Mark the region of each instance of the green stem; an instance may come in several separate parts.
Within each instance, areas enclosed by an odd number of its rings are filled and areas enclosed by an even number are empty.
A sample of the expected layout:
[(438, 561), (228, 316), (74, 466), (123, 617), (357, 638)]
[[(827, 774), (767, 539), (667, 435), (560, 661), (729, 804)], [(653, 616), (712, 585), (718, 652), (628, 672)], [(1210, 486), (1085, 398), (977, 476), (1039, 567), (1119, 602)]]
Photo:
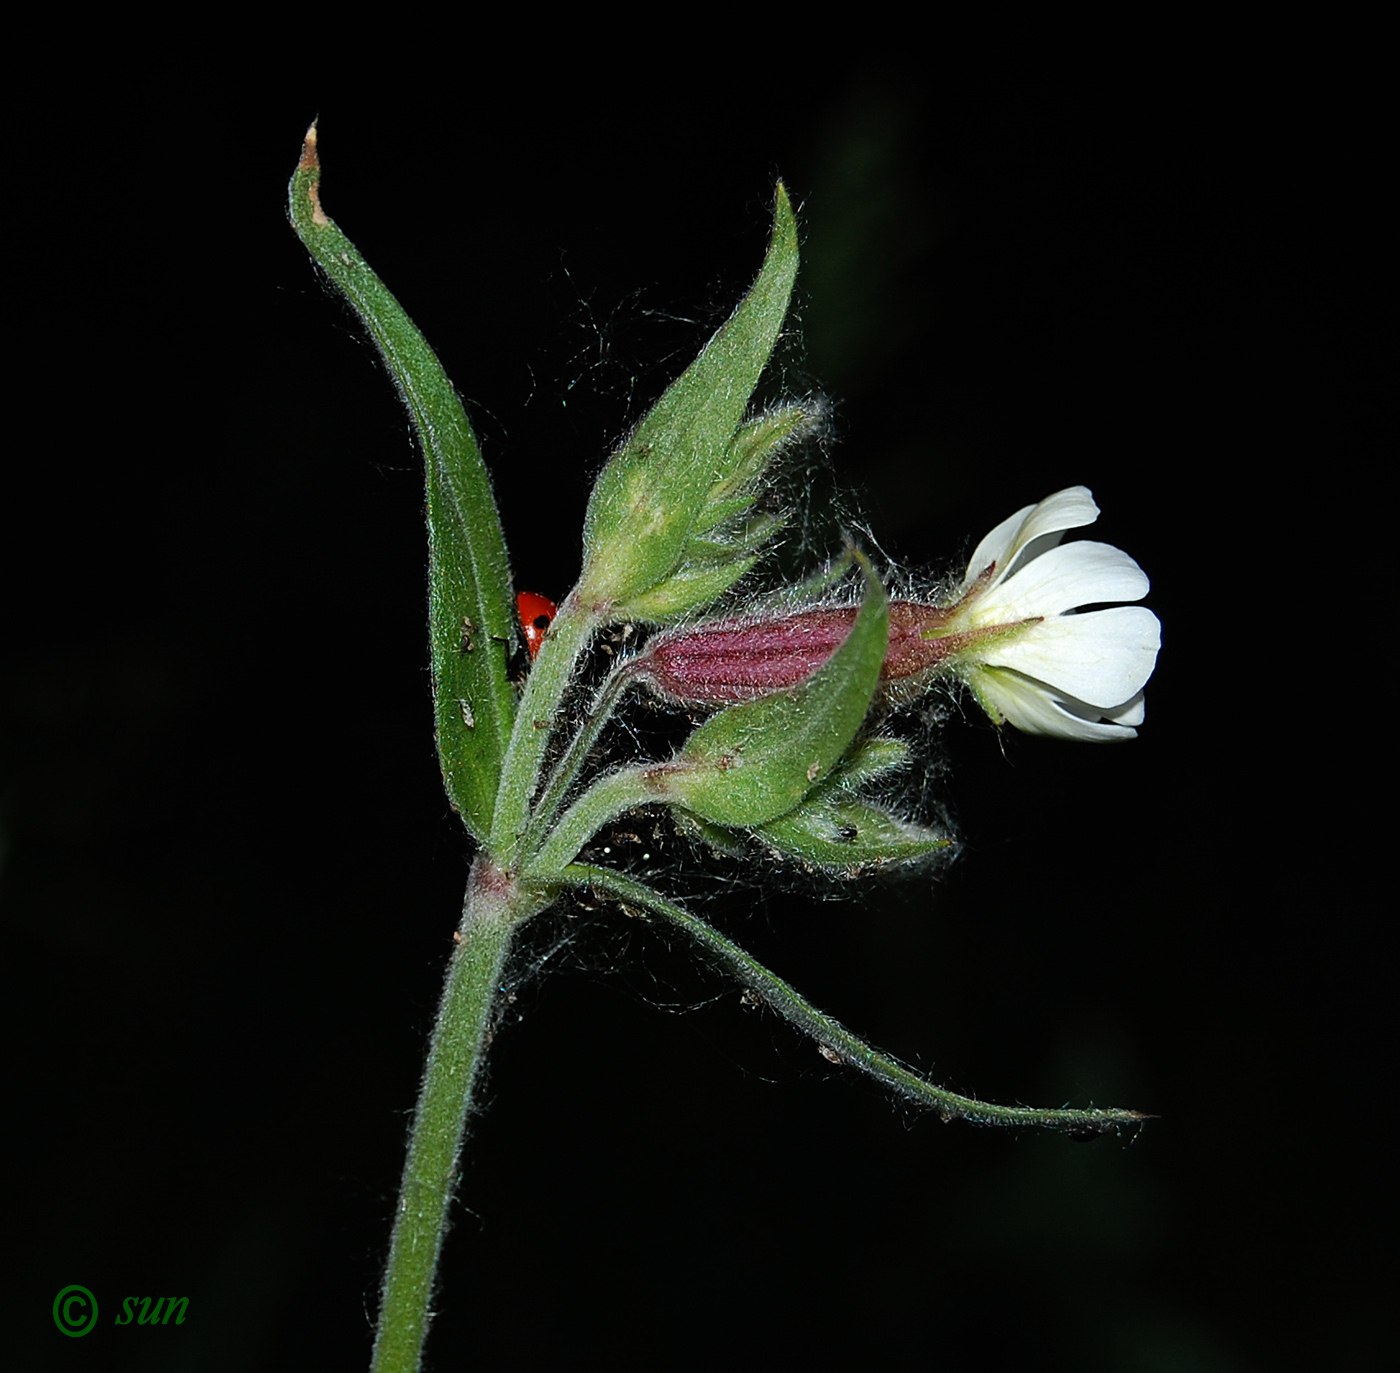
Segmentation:
[(563, 755), (554, 768), (534, 808), (533, 818), (536, 829), (547, 830), (554, 820), (569, 790), (581, 771), (588, 754), (634, 677), (628, 663), (613, 669), (596, 694), (593, 703)]
[(529, 806), (538, 784), (547, 744), (560, 722), (557, 718), (564, 693), (572, 677), (574, 666), (598, 626), (596, 618), (580, 609), (576, 593), (571, 592), (551, 625), (527, 679), (524, 694), (517, 709), (513, 730), (503, 763), (500, 787), (496, 802), (490, 848), (504, 868), (513, 869), (519, 860), (521, 844), (529, 824)]
[(653, 803), (656, 795), (642, 782), (643, 768), (627, 768), (605, 775), (596, 782), (565, 812), (534, 856), (528, 859), (521, 878), (537, 884), (557, 884), (561, 873), (598, 830), (628, 810)]
[(519, 910), (520, 897), (482, 856), (477, 859), (469, 882), (462, 920), (432, 1038), (407, 1155), (384, 1282), (372, 1366), (373, 1373), (414, 1373), (419, 1367), (435, 1273), (457, 1175), (457, 1161), (482, 1053), (490, 1037), (492, 1008), (515, 924), (532, 910)]
[(582, 864), (571, 864), (561, 873), (564, 880), (604, 893), (628, 905), (653, 912), (684, 930), (691, 938), (726, 964), (742, 984), (796, 1027), (806, 1032), (840, 1061), (863, 1072), (917, 1104), (935, 1109), (944, 1120), (959, 1118), (975, 1123), (1052, 1128), (1072, 1134), (1104, 1134), (1125, 1126), (1135, 1128), (1149, 1117), (1139, 1112), (1120, 1109), (1059, 1109), (1003, 1106), (966, 1097), (937, 1086), (879, 1052), (816, 1007), (720, 932), (645, 886), (610, 870)]

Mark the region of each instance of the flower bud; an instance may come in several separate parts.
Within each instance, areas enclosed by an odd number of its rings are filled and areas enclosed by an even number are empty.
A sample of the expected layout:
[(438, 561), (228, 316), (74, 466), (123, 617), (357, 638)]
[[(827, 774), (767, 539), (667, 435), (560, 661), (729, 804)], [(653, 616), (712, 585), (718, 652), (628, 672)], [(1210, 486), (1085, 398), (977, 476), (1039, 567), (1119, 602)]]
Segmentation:
[(867, 558), (855, 553), (866, 583), (863, 605), (851, 609), (851, 629), (820, 666), (788, 691), (765, 691), (719, 711), (693, 732), (672, 760), (650, 773), (655, 795), (703, 821), (731, 827), (752, 828), (789, 813), (832, 775), (862, 726), (875, 693), (888, 634), (888, 599)]
[[(659, 694), (687, 707), (735, 704), (799, 686), (824, 664), (850, 633), (858, 606), (817, 606), (804, 610), (701, 624), (655, 636), (632, 670)], [(965, 645), (968, 635), (943, 632), (954, 610), (920, 602), (900, 601), (889, 605), (889, 638), (881, 672), (882, 683), (901, 683), (930, 674)]]

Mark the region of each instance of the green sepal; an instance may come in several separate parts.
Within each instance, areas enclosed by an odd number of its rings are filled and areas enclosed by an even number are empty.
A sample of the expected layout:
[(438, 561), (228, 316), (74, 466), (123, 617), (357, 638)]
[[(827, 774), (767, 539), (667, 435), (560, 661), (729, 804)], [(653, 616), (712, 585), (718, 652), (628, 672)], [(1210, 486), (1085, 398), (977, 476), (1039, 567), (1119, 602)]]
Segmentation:
[[(618, 618), (642, 619), (635, 609), (639, 598), (676, 571), (696, 522), (715, 488), (731, 481), (750, 457), (748, 445), (734, 443), (746, 408), (776, 342), (788, 305), (798, 263), (797, 226), (782, 183), (777, 187), (772, 238), (761, 272), (739, 307), (680, 378), (665, 393), (603, 470), (591, 494), (584, 527), (584, 569), (578, 592), (582, 601), (602, 614), (616, 606)], [(671, 613), (684, 613), (675, 596), (667, 600)], [(696, 609), (706, 602), (694, 600), (683, 609)]]
[(877, 686), (888, 637), (888, 599), (867, 559), (856, 553), (866, 579), (866, 594), (849, 636), (821, 668), (797, 688), (722, 710), (694, 732), (674, 760), (656, 775), (660, 796), (715, 824), (747, 828), (763, 824), (791, 810), (830, 776), (860, 729)]
[(434, 353), (400, 305), (320, 205), (315, 125), (307, 133), (302, 160), (289, 185), (289, 219), (306, 249), (356, 313), (377, 348), (410, 415), (425, 457), (429, 535), (430, 637), (438, 752), (449, 800), (478, 840), (488, 835), (502, 766), (513, 723), (515, 700), (507, 675), (506, 647), (515, 637), (511, 580), (504, 538), (488, 475), (462, 404)]

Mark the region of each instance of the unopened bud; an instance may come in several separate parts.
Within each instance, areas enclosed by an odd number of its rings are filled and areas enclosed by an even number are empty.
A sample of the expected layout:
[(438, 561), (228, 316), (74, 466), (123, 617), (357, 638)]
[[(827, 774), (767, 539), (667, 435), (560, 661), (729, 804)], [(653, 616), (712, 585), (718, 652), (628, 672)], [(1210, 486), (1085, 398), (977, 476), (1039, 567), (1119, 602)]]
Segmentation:
[[(819, 606), (805, 610), (696, 625), (655, 636), (632, 670), (660, 694), (682, 705), (729, 705), (796, 688), (822, 667), (851, 631), (858, 606)], [(889, 604), (889, 637), (880, 680), (891, 685), (913, 682), (932, 675), (978, 634), (948, 631), (947, 625), (960, 606), (945, 607), (908, 600)]]

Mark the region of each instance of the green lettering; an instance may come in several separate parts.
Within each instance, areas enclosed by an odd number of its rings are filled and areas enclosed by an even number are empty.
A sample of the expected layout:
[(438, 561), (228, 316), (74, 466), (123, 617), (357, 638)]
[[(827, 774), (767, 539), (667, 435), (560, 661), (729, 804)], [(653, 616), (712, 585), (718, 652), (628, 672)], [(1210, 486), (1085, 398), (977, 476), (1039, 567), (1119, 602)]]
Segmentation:
[(133, 1317), (132, 1304), (136, 1299), (127, 1296), (123, 1303), (123, 1310), (124, 1314), (118, 1315), (115, 1319), (115, 1324), (122, 1325), (131, 1323)]
[(164, 1299), (156, 1299), (156, 1305), (153, 1313), (149, 1314), (152, 1298), (141, 1298), (141, 1310), (136, 1322), (143, 1325), (160, 1323), (159, 1318)]
[(174, 1313), (177, 1301), (180, 1308), (179, 1313), (174, 1323), (178, 1325), (183, 1323), (188, 1305), (188, 1298), (182, 1298), (176, 1299), (167, 1299), (168, 1303), (164, 1323), (168, 1323), (171, 1315)]

